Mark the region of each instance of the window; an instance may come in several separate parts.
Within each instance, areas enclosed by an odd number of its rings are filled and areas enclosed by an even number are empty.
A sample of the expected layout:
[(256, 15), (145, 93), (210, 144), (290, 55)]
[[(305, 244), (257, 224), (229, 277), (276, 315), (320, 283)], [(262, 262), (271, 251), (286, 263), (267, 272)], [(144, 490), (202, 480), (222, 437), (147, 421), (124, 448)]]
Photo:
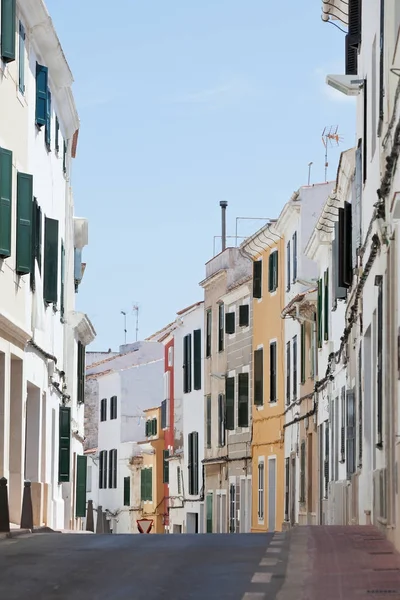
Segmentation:
[(30, 273), (32, 265), (32, 220), (33, 198), (33, 180), (32, 175), (18, 172), (17, 175), (17, 221), (16, 244), (16, 272), (20, 275), (24, 275)]
[(11, 241), (12, 219), (12, 153), (11, 151), (0, 148), (0, 196), (1, 200), (0, 205), (0, 257), (4, 259), (9, 257), (11, 254)]
[(278, 251), (272, 251), (269, 256), (269, 271), (268, 284), (268, 288), (271, 293), (276, 291), (278, 287)]
[(352, 221), (351, 204), (345, 201), (344, 208), (338, 208), (338, 220), (339, 224), (338, 229), (339, 236), (338, 243), (339, 248), (338, 273), (338, 283), (340, 287), (348, 288), (352, 282)]
[(110, 400), (110, 420), (114, 420), (117, 419), (117, 396), (112, 396)]
[(59, 121), (57, 116), (56, 115), (55, 122), (55, 150), (58, 155), (59, 149)]
[(355, 402), (355, 395), (353, 390), (347, 390), (347, 428), (346, 443), (347, 465), (347, 479), (350, 479), (352, 474), (355, 473), (356, 467), (356, 425)]
[(301, 365), (301, 384), (304, 384), (306, 379), (305, 357), (306, 351), (306, 324), (303, 322), (301, 325), (301, 347), (300, 351)]
[(345, 58), (345, 75), (357, 75), (358, 67), (358, 48), (361, 41), (361, 4), (360, 0), (349, 0), (348, 15), (349, 15), (348, 24), (348, 32), (345, 38), (345, 47), (346, 51)]
[(152, 501), (152, 467), (148, 468), (143, 468), (141, 471), (141, 501)]
[(249, 427), (249, 373), (240, 373), (238, 376), (238, 427)]
[(188, 435), (188, 465), (189, 487), (189, 495), (197, 495), (199, 492), (199, 465), (198, 442), (198, 432), (193, 432)]
[(383, 433), (383, 357), (383, 292), (382, 277), (379, 282), (378, 293), (377, 320), (377, 446), (382, 446), (383, 441), (382, 437)]
[(192, 337), (190, 333), (184, 337), (183, 342), (183, 389), (184, 393), (190, 393), (192, 386), (192, 381), (191, 377), (192, 373)]
[(219, 324), (218, 331), (218, 351), (220, 352), (224, 350), (224, 306), (221, 302), (218, 306), (218, 320)]
[(63, 173), (66, 174), (66, 168), (67, 150), (67, 145), (66, 141), (63, 141)]
[(53, 303), (57, 304), (58, 282), (58, 221), (47, 217), (45, 217), (45, 228), (44, 251), (44, 274), (43, 295), (44, 299), (47, 304)]
[(59, 411), (59, 465), (58, 482), (70, 482), (70, 454), (71, 422), (71, 409), (68, 407), (60, 406)]
[(170, 371), (166, 371), (164, 374), (164, 399), (161, 404), (161, 428), (164, 429), (168, 428), (170, 424), (170, 381), (171, 379), (170, 375)]
[(202, 386), (202, 375), (201, 352), (201, 328), (193, 331), (193, 352), (194, 356), (193, 361), (193, 384), (194, 390), (200, 390)]
[(270, 402), (277, 402), (277, 343), (273, 341), (270, 345)]
[(300, 450), (300, 502), (304, 503), (306, 499), (305, 488), (305, 473), (306, 451), (306, 446), (305, 441), (304, 439), (301, 443)]
[(106, 452), (105, 450), (100, 452), (99, 457), (99, 489), (106, 489), (107, 487), (107, 450)]
[(227, 334), (234, 334), (235, 332), (235, 312), (227, 312), (225, 316), (225, 330)]
[(250, 305), (246, 304), (244, 305), (240, 305), (239, 308), (239, 326), (241, 327), (245, 327), (249, 326), (249, 306)]
[(318, 315), (314, 314), (314, 325), (311, 331), (310, 336), (310, 347), (309, 351), (310, 361), (310, 376), (313, 380), (315, 378), (316, 370), (316, 349), (317, 327), (316, 320)]
[(297, 399), (297, 364), (298, 360), (297, 355), (297, 336), (294, 336), (293, 341), (293, 399)]
[(212, 422), (211, 403), (211, 395), (206, 396), (206, 444), (207, 448), (211, 448), (211, 426)]
[(286, 403), (290, 405), (291, 385), (291, 344), (289, 340), (286, 345)]
[(32, 251), (31, 255), (32, 259), (32, 264), (30, 274), (30, 283), (32, 291), (35, 291), (35, 261), (37, 262), (39, 271), (41, 274), (42, 236), (42, 212), (39, 206), (36, 198), (33, 199), (32, 218)]
[(208, 493), (206, 497), (206, 533), (213, 533), (213, 495), (212, 493)]
[(1, 5), (1, 57), (3, 61), (7, 63), (15, 60), (16, 48), (15, 38), (16, 36), (16, 0), (2, 0)]
[(235, 426), (235, 377), (227, 377), (225, 381), (226, 406), (225, 411), (225, 428), (228, 430), (234, 430)]
[(163, 450), (163, 483), (169, 483), (169, 459), (168, 461), (169, 455), (169, 450)]
[(163, 400), (161, 404), (161, 429), (166, 429), (167, 427), (167, 400)]
[(363, 380), (362, 363), (362, 341), (360, 344), (358, 355), (358, 405), (359, 409), (358, 414), (358, 431), (359, 443), (358, 464), (360, 468), (362, 466), (363, 446), (363, 395), (362, 384)]
[[(379, 119), (377, 135), (380, 136), (382, 131), (384, 112), (385, 81), (384, 62), (384, 33), (385, 29), (384, 12), (385, 0), (380, 0), (380, 46), (379, 79)], [(372, 133), (375, 135), (375, 132)]]
[(258, 465), (258, 519), (263, 521), (264, 517), (264, 462), (259, 462)]
[(208, 309), (206, 315), (206, 356), (207, 358), (211, 356), (211, 345), (212, 323), (212, 314), (211, 309)]
[(297, 263), (298, 259), (297, 250), (297, 232), (295, 232), (292, 237), (292, 241), (293, 261), (293, 283), (295, 283), (297, 279)]
[(87, 482), (87, 457), (84, 455), (77, 455), (76, 460), (76, 482), (75, 505), (75, 517), (86, 517), (86, 504)]
[(329, 338), (329, 281), (329, 273), (327, 269), (324, 274), (324, 339), (326, 342)]
[(154, 436), (157, 435), (157, 418), (153, 418), (146, 421), (145, 429), (145, 433), (146, 437)]
[(263, 405), (263, 348), (254, 351), (254, 405)]
[(44, 66), (37, 63), (36, 66), (36, 125), (40, 128), (46, 125), (48, 112), (48, 68)]
[(235, 503), (236, 488), (235, 484), (230, 484), (229, 489), (230, 504), (229, 517), (229, 532), (231, 533), (235, 533), (236, 529), (236, 501)]
[[(78, 385), (77, 394), (77, 400), (78, 404), (83, 404), (85, 399), (85, 368), (86, 350), (84, 345), (78, 340), (77, 347), (77, 387)], [(106, 420), (106, 418), (102, 420)]]
[(23, 95), (25, 91), (25, 40), (26, 36), (24, 27), (20, 20), (19, 25), (19, 90)]
[(225, 408), (224, 395), (219, 393), (218, 398), (218, 445), (221, 447), (225, 446)]
[(123, 495), (124, 502), (124, 506), (130, 506), (130, 477), (128, 476), (126, 477), (124, 477), (124, 497)]
[(107, 419), (107, 400), (108, 399), (104, 398), (101, 400), (100, 407), (100, 421), (106, 421)]
[(289, 458), (285, 458), (285, 517), (284, 517), (286, 522), (290, 521), (289, 520), (289, 487), (290, 465), (290, 460)]
[(287, 291), (290, 291), (291, 285), (291, 245), (290, 240), (287, 244), (286, 259), (287, 257)]
[(322, 328), (323, 324), (322, 319), (322, 310), (323, 312), (322, 305), (323, 307), (322, 302), (323, 299), (322, 294), (323, 294), (322, 289), (322, 279), (318, 279), (318, 288), (317, 311), (317, 316), (318, 324), (317, 322), (318, 330), (318, 348), (322, 348)]
[(181, 495), (182, 491), (181, 473), (181, 469), (180, 466), (177, 466), (177, 487), (178, 495)]
[(60, 281), (60, 318), (63, 319), (65, 310), (65, 248), (63, 240), (61, 240), (61, 271), (60, 276), (61, 274)]
[(262, 298), (262, 260), (258, 260), (253, 262), (253, 298)]
[(110, 489), (114, 489), (117, 488), (117, 450), (113, 449), (109, 451), (109, 474), (108, 485)]
[[(334, 238), (332, 241), (332, 296), (332, 310), (335, 310), (337, 305), (337, 300), (342, 299), (346, 299), (347, 291), (345, 287), (342, 287), (340, 280), (340, 257), (341, 253), (339, 250), (340, 239), (339, 230), (339, 223), (340, 222), (336, 221), (334, 227), (335, 232), (334, 234)], [(357, 176), (357, 170), (356, 172), (356, 178)], [(360, 188), (362, 185), (360, 182)]]

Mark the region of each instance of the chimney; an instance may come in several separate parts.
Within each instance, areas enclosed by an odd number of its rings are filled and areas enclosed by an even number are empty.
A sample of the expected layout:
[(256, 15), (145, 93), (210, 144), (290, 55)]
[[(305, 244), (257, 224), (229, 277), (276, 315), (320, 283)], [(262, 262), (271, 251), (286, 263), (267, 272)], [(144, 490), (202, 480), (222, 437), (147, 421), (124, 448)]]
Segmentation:
[(228, 203), (227, 201), (220, 201), (221, 213), (221, 217), (222, 233), (221, 237), (222, 245), (222, 250), (223, 252), (226, 248), (226, 210)]

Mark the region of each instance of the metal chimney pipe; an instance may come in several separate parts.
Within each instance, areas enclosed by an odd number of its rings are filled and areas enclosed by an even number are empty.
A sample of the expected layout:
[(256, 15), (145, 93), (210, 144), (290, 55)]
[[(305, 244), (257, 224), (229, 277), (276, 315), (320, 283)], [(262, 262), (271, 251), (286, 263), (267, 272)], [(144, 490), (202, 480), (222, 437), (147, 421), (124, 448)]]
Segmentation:
[(226, 248), (226, 210), (228, 203), (227, 201), (220, 201), (221, 213), (221, 217), (222, 233), (221, 237), (222, 243), (222, 250), (223, 252)]

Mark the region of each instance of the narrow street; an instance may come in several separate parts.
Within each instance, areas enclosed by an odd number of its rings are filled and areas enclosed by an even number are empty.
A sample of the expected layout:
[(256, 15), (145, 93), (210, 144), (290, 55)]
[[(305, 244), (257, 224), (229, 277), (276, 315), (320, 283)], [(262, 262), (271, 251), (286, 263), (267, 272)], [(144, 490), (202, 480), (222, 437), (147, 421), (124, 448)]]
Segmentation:
[(238, 535), (221, 534), (207, 535), (85, 535), (51, 534), (33, 534), (13, 539), (0, 541), (0, 563), (2, 573), (0, 583), (0, 597), (9, 600), (19, 600), (23, 598), (50, 600), (157, 600), (161, 598), (168, 600), (237, 600), (257, 598), (275, 598), (283, 582), (287, 555), (287, 543), (282, 534)]

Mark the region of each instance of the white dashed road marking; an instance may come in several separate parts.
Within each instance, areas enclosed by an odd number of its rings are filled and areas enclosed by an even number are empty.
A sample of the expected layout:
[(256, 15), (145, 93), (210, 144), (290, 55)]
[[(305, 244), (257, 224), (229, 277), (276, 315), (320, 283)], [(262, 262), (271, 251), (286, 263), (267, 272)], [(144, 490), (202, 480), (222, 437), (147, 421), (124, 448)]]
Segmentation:
[(278, 559), (276, 558), (269, 558), (265, 557), (267, 558), (263, 558), (260, 563), (260, 566), (276, 566), (278, 563)]
[(266, 595), (263, 593), (256, 593), (249, 592), (245, 593), (242, 599), (243, 600), (266, 600)]
[(267, 553), (279, 553), (281, 552), (281, 548), (267, 548)]
[(270, 544), (272, 546), (279, 546), (283, 545), (283, 541), (282, 541), (276, 540), (278, 541), (271, 541)]
[(255, 572), (251, 581), (253, 583), (271, 583), (272, 573), (264, 572), (256, 572), (256, 574)]

